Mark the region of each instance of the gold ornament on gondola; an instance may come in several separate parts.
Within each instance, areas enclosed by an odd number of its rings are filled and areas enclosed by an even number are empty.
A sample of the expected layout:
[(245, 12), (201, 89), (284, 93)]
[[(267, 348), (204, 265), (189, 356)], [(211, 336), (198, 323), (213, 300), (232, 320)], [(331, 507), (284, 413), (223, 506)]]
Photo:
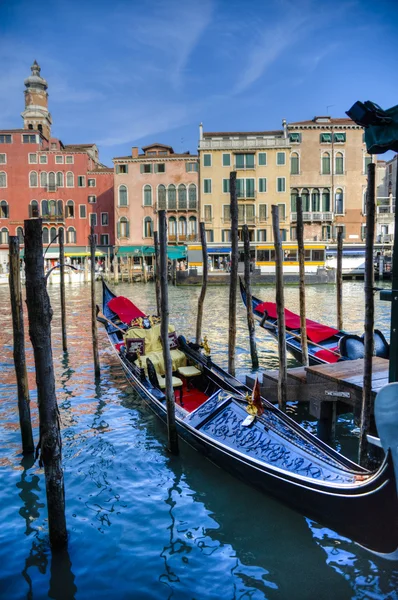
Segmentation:
[(203, 342), (203, 346), (204, 352), (206, 356), (210, 356), (211, 351), (210, 347), (208, 343), (208, 339), (207, 336), (204, 336)]
[(245, 399), (248, 403), (247, 407), (246, 405), (246, 410), (250, 415), (257, 416), (258, 412), (258, 408), (257, 407), (253, 402), (253, 397), (247, 393), (245, 397)]

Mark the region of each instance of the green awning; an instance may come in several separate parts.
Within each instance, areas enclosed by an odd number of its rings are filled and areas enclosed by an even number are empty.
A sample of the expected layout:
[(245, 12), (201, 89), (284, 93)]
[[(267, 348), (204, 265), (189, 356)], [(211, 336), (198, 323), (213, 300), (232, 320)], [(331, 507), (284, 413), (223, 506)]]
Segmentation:
[[(134, 245), (132, 246), (120, 246), (116, 249), (117, 255), (122, 256), (134, 256), (139, 257), (152, 255), (155, 253), (154, 246), (146, 246)], [(187, 253), (186, 246), (168, 246), (167, 251), (168, 256), (171, 260), (178, 259), (182, 259), (186, 257)]]
[(321, 143), (330, 143), (332, 142), (332, 138), (331, 133), (323, 133), (320, 135), (320, 139)]
[(334, 141), (337, 142), (344, 142), (346, 141), (346, 137), (345, 133), (335, 133), (334, 136)]

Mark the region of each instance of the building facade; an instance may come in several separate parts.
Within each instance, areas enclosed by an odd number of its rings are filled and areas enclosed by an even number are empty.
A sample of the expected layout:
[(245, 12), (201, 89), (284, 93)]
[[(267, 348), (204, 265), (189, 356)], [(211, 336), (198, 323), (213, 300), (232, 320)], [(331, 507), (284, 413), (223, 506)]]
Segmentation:
[(395, 215), (396, 193), (397, 169), (397, 154), (390, 161), (377, 161), (377, 195), (376, 218), (376, 241), (380, 243), (391, 243), (394, 239), (394, 221)]
[(205, 222), (207, 239), (210, 248), (222, 244), (230, 245), (231, 235), (229, 178), (231, 171), (237, 171), (237, 183), (239, 236), (242, 240), (242, 225), (248, 224), (252, 246), (273, 240), (272, 230), (271, 205), (278, 205), (282, 239), (289, 240), (290, 213), (290, 175), (289, 166), (290, 144), (286, 129), (277, 131), (239, 132), (205, 132), (200, 124), (199, 139), (200, 191), (201, 219)]
[(171, 146), (156, 143), (142, 148), (140, 155), (138, 147), (132, 147), (132, 155), (114, 158), (115, 176), (114, 198), (116, 231), (116, 243), (118, 255), (132, 248), (139, 254), (142, 249), (148, 246), (153, 247), (153, 231), (157, 229), (157, 212), (162, 209), (167, 210), (168, 224), (168, 245), (183, 245), (197, 240), (199, 215), (198, 182), (198, 157), (189, 153), (176, 154)]
[(337, 227), (342, 227), (345, 243), (361, 243), (364, 239), (365, 226), (364, 203), (367, 181), (367, 164), (373, 160), (367, 153), (364, 141), (363, 129), (348, 118), (332, 118), (328, 116), (320, 116), (310, 120), (288, 124), (290, 146), (291, 238), (295, 240), (297, 219), (296, 202), (298, 196), (302, 196), (305, 228), (304, 235), (306, 240), (319, 241), (334, 241), (337, 236)]
[(62, 226), (65, 231), (66, 252), (71, 256), (83, 254), (87, 246), (91, 222), (95, 225), (98, 245), (105, 250), (114, 245), (113, 171), (100, 163), (96, 144), (74, 145), (65, 145), (58, 139), (51, 137), (52, 120), (48, 108), (47, 82), (40, 75), (40, 68), (36, 61), (31, 68), (32, 75), (25, 80), (25, 109), (22, 115), (24, 121), (22, 129), (0, 130), (0, 265), (8, 261), (8, 235), (17, 235), (23, 245), (24, 219), (39, 217), (43, 218), (43, 244), (49, 244)]

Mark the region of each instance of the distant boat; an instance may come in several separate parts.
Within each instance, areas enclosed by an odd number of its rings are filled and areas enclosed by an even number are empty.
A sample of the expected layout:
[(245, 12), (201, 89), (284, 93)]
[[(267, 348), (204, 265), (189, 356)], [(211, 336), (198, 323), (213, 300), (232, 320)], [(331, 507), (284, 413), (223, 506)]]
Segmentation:
[[(305, 430), (284, 413), (260, 396), (257, 386), (250, 399), (251, 390), (214, 363), (198, 346), (171, 332), (169, 336), (171, 345), (176, 346), (171, 352), (176, 378), (172, 385), (180, 391), (175, 407), (177, 430), (182, 438), (216, 464), (263, 491), (272, 494), (299, 511), (376, 552), (391, 553), (398, 549), (398, 505), (393, 460), (389, 451), (377, 472), (370, 472), (349, 460)], [(164, 369), (159, 336), (159, 325), (126, 298), (116, 296), (103, 281), (103, 296), (102, 313), (96, 317), (104, 326), (111, 345), (124, 370), (129, 383), (162, 421), (167, 420), (163, 377)], [(182, 385), (182, 397), (178, 369), (196, 375)], [(130, 330), (127, 336), (122, 332)]]
[[(308, 355), (310, 365), (316, 365), (333, 363), (342, 360), (353, 360), (363, 357), (364, 349), (363, 339), (356, 335), (324, 325), (306, 318), (307, 327)], [(272, 302), (264, 302), (252, 295), (252, 302), (253, 314), (262, 327), (276, 339), (278, 335), (278, 325), (276, 303)], [(302, 363), (302, 348), (300, 316), (286, 309), (285, 310), (286, 340), (286, 348), (298, 362)], [(374, 330), (375, 355), (385, 358), (389, 358), (389, 346), (384, 336), (379, 330)], [(246, 290), (240, 279), (240, 290), (243, 303), (247, 305)]]

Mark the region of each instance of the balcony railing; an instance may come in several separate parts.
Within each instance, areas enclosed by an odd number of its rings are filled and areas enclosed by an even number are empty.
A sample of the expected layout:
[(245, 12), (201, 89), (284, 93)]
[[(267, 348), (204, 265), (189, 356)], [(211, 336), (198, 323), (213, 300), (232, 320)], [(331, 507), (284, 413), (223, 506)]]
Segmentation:
[(169, 243), (190, 242), (195, 242), (199, 241), (199, 238), (197, 233), (192, 233), (194, 234), (169, 234), (168, 237), (168, 241)]
[[(303, 222), (312, 222), (316, 221), (325, 222), (332, 222), (335, 215), (331, 212), (303, 212)], [(291, 222), (297, 222), (297, 212), (291, 212)]]
[(251, 217), (244, 216), (242, 217), (238, 217), (238, 224), (244, 224), (251, 225), (255, 225), (256, 220), (255, 216)]
[(63, 223), (64, 221), (64, 216), (62, 215), (42, 215), (42, 218), (43, 222), (50, 223)]
[(199, 150), (214, 149), (219, 149), (242, 150), (258, 148), (265, 148), (270, 147), (285, 148), (290, 146), (289, 140), (284, 138), (277, 138), (269, 137), (271, 138), (255, 139), (221, 139), (223, 140), (205, 139), (199, 141)]
[(257, 192), (255, 191), (237, 191), (237, 199), (240, 200), (252, 200), (256, 198)]
[(56, 192), (58, 188), (59, 187), (55, 184), (47, 184), (46, 189), (47, 187), (47, 192)]
[(256, 169), (256, 165), (254, 164), (251, 166), (243, 165), (239, 165), (235, 163), (234, 168), (234, 170), (254, 170)]
[(392, 243), (394, 240), (394, 235), (392, 234), (381, 234), (377, 236), (377, 242), (380, 243)]

